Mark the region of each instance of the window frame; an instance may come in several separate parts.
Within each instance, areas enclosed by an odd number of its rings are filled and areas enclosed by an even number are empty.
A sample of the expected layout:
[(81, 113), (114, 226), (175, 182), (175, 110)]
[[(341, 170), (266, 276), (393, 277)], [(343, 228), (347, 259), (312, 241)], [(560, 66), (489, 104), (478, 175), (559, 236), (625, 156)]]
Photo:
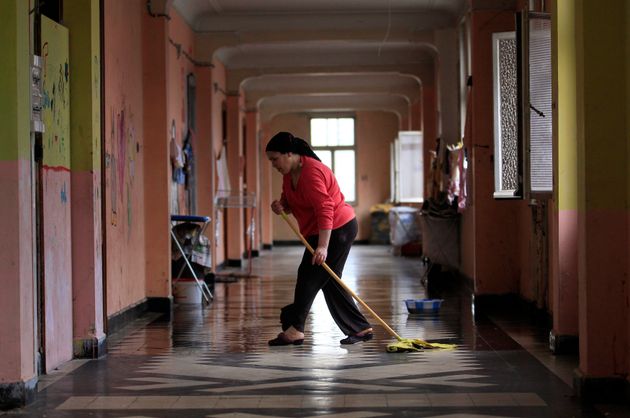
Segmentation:
[[(398, 131), (397, 136), (392, 143), (390, 148), (391, 156), (390, 187), (392, 188), (391, 193), (391, 200), (396, 203), (405, 204), (422, 204), (425, 199), (425, 161), (423, 149), (424, 147), (424, 136), (422, 131)], [(418, 183), (420, 190), (420, 196), (411, 198), (407, 196), (402, 197), (402, 192), (403, 186), (407, 180), (407, 177), (413, 178), (413, 172), (411, 176), (403, 176), (401, 167), (403, 167), (401, 155), (403, 153), (402, 146), (411, 144), (408, 139), (418, 137), (419, 161), (419, 170), (420, 180)]]
[(503, 73), (499, 57), (501, 41), (513, 39), (515, 41), (516, 51), (515, 62), (517, 77), (519, 72), (519, 42), (517, 38), (517, 32), (513, 31), (497, 32), (492, 34), (493, 81), (494, 144), (494, 190), (493, 197), (496, 199), (519, 199), (523, 197), (523, 184), (522, 159), (523, 159), (520, 109), (521, 97), (519, 90), (520, 82), (516, 80), (516, 103), (517, 107), (515, 110), (516, 128), (516, 150), (518, 154), (516, 158), (516, 169), (517, 181), (516, 188), (512, 189), (506, 189), (503, 184), (503, 157), (502, 153), (503, 147), (502, 117), (501, 86), (501, 77)]
[[(354, 170), (354, 200), (347, 200), (347, 196), (343, 193), (347, 203), (353, 206), (357, 206), (359, 201), (358, 190), (358, 179), (357, 175), (358, 169), (358, 157), (356, 135), (357, 130), (356, 125), (356, 115), (343, 113), (336, 113), (332, 114), (325, 114), (309, 115), (309, 142), (316, 155), (318, 151), (330, 151), (331, 153), (332, 171), (336, 178), (337, 176), (335, 169), (336, 164), (335, 151), (353, 151), (355, 159)], [(314, 146), (312, 143), (312, 132), (311, 124), (313, 119), (352, 119), (353, 123), (353, 145), (321, 146)]]
[[(493, 44), (494, 148), (494, 174), (495, 180), (494, 199), (548, 199), (552, 197), (556, 186), (555, 179), (554, 132), (554, 119), (553, 87), (551, 84), (551, 103), (547, 103), (550, 108), (544, 116), (549, 118), (551, 129), (548, 145), (538, 141), (532, 141), (532, 111), (529, 63), (530, 47), (530, 21), (535, 20), (550, 20), (550, 14), (524, 11), (517, 13), (516, 28), (515, 32), (502, 32), (494, 33), (492, 38)], [(497, 51), (500, 40), (513, 37), (516, 41), (517, 94), (516, 113), (518, 135), (517, 136), (517, 190), (505, 190), (502, 186), (502, 155), (501, 128), (500, 77), (501, 71), (498, 60)], [(540, 148), (536, 149), (549, 152), (551, 156), (551, 172), (537, 171), (532, 170), (532, 149), (534, 145), (538, 147), (550, 146), (547, 148)], [(532, 176), (541, 173), (549, 175), (550, 188), (549, 190), (532, 190)]]
[[(551, 157), (551, 190), (532, 190), (531, 151), (532, 147), (531, 128), (531, 118), (532, 108), (530, 92), (530, 77), (529, 64), (530, 32), (530, 20), (551, 20), (551, 14), (540, 12), (532, 12), (525, 10), (517, 14), (517, 46), (519, 62), (518, 66), (521, 79), (519, 83), (520, 91), (519, 115), (521, 118), (519, 127), (521, 131), (522, 153), (522, 165), (524, 198), (528, 200), (535, 199), (543, 200), (552, 198), (556, 185), (555, 186), (553, 131), (555, 129), (553, 121), (553, 112), (554, 105), (552, 92), (550, 115), (548, 115), (551, 125), (550, 149)], [(553, 91), (553, 85), (549, 86)], [(549, 62), (550, 68), (553, 63)], [(550, 77), (553, 79), (553, 72)]]

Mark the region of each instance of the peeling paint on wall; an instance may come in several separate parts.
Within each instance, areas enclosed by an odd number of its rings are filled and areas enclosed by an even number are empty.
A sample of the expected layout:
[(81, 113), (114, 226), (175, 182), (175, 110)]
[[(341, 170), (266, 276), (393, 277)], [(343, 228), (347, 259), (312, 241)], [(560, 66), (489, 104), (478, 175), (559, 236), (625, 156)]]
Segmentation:
[[(70, 169), (70, 150), (69, 140), (70, 136), (69, 115), (69, 90), (68, 86), (69, 76), (68, 58), (59, 59), (59, 56), (49, 56), (49, 42), (44, 42), (42, 46), (43, 66), (42, 91), (43, 95), (42, 102), (42, 112), (44, 124), (46, 128), (43, 134), (43, 163), (45, 167)], [(63, 30), (52, 29), (51, 34), (56, 35), (63, 34)]]
[(67, 186), (66, 182), (64, 182), (61, 189), (60, 193), (60, 197), (61, 203), (66, 204), (67, 204), (68, 200), (67, 195)]
[(111, 147), (105, 158), (109, 169), (109, 177), (111, 212), (111, 222), (113, 226), (118, 226), (118, 214), (126, 212), (127, 224), (127, 238), (129, 238), (133, 227), (132, 192), (135, 181), (135, 156), (138, 149), (135, 137), (134, 117), (123, 99), (123, 103), (118, 110), (111, 107), (110, 112), (110, 138), (109, 143)]

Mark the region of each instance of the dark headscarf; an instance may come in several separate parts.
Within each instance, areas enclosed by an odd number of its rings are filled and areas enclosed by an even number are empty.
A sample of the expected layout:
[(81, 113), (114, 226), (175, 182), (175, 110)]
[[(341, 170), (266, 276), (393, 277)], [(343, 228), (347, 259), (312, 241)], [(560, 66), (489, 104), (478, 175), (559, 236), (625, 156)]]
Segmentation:
[(279, 132), (270, 139), (266, 147), (265, 151), (278, 152), (284, 154), (291, 152), (297, 154), (310, 157), (315, 159), (321, 161), (311, 148), (309, 144), (304, 140), (294, 136), (288, 132)]

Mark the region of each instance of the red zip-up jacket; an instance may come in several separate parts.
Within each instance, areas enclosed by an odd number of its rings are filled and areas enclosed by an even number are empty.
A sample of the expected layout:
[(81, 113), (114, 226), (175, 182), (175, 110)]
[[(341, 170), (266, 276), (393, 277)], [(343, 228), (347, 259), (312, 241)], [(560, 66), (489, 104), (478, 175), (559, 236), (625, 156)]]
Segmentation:
[(321, 162), (311, 157), (301, 156), (302, 169), (296, 188), (293, 188), (290, 173), (283, 176), (283, 189), (281, 200), (284, 206), (288, 207), (298, 222), (300, 231), (305, 236), (319, 235), (319, 230), (336, 229), (344, 225), (355, 217), (354, 209), (347, 203), (330, 168)]

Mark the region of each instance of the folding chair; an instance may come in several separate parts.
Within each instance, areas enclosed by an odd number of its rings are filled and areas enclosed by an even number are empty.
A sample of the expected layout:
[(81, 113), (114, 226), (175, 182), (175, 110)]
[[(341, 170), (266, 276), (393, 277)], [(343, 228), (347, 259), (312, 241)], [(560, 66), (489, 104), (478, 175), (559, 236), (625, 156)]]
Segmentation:
[[(203, 298), (208, 304), (212, 298), (213, 300), (213, 295), (203, 278), (198, 277), (191, 263), (194, 249), (199, 243), (201, 235), (203, 235), (210, 221), (210, 217), (205, 216), (185, 215), (171, 215), (170, 218), (172, 225), (170, 232), (173, 241), (184, 259), (185, 264), (183, 264), (177, 275), (173, 280), (174, 283), (178, 281), (187, 265), (195, 281), (201, 292)], [(180, 222), (185, 222), (202, 224), (201, 228), (192, 235), (192, 249), (191, 254), (188, 255), (180, 243), (174, 231), (174, 227)]]

